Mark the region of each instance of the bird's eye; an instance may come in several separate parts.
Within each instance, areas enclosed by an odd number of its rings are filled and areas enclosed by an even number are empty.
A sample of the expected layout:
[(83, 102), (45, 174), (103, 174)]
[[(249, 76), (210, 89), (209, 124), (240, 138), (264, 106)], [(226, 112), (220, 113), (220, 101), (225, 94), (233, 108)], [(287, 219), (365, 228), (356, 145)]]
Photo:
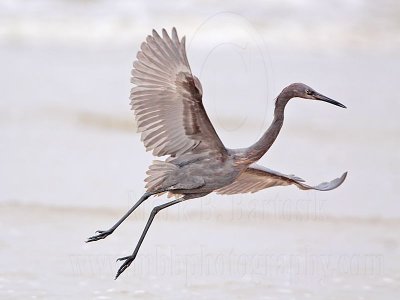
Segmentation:
[(313, 93), (313, 91), (312, 90), (308, 90), (307, 88), (306, 93), (308, 95), (312, 95)]

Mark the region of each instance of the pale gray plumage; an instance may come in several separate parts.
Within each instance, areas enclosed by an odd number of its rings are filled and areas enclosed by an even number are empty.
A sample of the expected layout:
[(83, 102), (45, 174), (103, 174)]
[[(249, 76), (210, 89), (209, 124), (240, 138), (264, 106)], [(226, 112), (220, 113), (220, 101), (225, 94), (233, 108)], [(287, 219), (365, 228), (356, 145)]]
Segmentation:
[(154, 30), (142, 44), (136, 60), (133, 64), (132, 76), (131, 105), (134, 112), (141, 138), (147, 150), (152, 151), (155, 156), (167, 156), (166, 161), (155, 160), (147, 172), (146, 185), (147, 191), (131, 209), (113, 226), (108, 230), (102, 231), (86, 240), (90, 242), (103, 239), (109, 235), (144, 201), (152, 195), (159, 195), (166, 192), (179, 198), (154, 208), (132, 255), (119, 259), (124, 261), (117, 273), (117, 277), (132, 263), (154, 218), (158, 211), (185, 200), (202, 197), (212, 192), (223, 194), (253, 193), (269, 187), (294, 185), (303, 190), (312, 189), (322, 191), (332, 190), (342, 184), (346, 177), (347, 173), (336, 179), (313, 186), (305, 184), (303, 179), (292, 175), (286, 175), (255, 164), (265, 154), (275, 141), (283, 125), (285, 107), (289, 100), (296, 97), (312, 100), (324, 101), (345, 108), (344, 105), (317, 92), (305, 84), (295, 83), (288, 86), (278, 95), (275, 105), (274, 118), (271, 125), (261, 138), (247, 149), (227, 149), (219, 138), (206, 113), (202, 101), (203, 91), (199, 79), (192, 74), (186, 54), (184, 36), (180, 41), (175, 28), (173, 28), (171, 38), (164, 28), (161, 36)]

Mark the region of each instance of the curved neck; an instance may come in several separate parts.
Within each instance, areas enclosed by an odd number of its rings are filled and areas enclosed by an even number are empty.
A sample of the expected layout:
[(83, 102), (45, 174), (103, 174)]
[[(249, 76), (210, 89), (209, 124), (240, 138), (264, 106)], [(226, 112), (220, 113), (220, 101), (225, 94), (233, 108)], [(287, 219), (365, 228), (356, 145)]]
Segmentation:
[(269, 149), (276, 139), (282, 127), (284, 119), (284, 110), (287, 103), (292, 97), (292, 95), (284, 90), (280, 94), (277, 98), (275, 105), (274, 118), (271, 124), (265, 133), (261, 137), (258, 141), (248, 148), (244, 150), (238, 158), (240, 163), (249, 164), (253, 163), (259, 160)]

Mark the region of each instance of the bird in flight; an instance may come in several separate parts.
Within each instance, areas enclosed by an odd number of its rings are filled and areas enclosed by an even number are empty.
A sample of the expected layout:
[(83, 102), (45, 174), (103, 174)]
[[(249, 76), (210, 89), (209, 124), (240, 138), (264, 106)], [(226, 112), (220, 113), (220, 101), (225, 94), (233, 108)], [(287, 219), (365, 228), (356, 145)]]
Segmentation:
[(269, 149), (277, 137), (283, 124), (285, 107), (292, 98), (323, 101), (344, 108), (344, 105), (321, 94), (305, 84), (293, 83), (283, 89), (276, 99), (273, 122), (261, 138), (248, 148), (230, 149), (224, 146), (208, 117), (202, 102), (203, 91), (199, 79), (192, 74), (185, 50), (185, 37), (179, 39), (175, 27), (170, 37), (164, 28), (160, 36), (154, 29), (142, 44), (133, 65), (131, 81), (134, 85), (130, 96), (131, 104), (142, 140), (147, 151), (151, 151), (156, 156), (167, 156), (166, 160), (154, 160), (147, 172), (146, 192), (122, 218), (108, 230), (98, 231), (86, 241), (91, 242), (106, 238), (142, 203), (151, 196), (167, 193), (176, 199), (153, 208), (142, 234), (132, 254), (118, 259), (123, 262), (116, 275), (115, 280), (127, 269), (134, 260), (154, 218), (159, 211), (186, 200), (203, 197), (213, 192), (228, 195), (244, 193), (253, 193), (270, 187), (294, 185), (303, 190), (312, 190), (327, 191), (337, 188), (346, 179), (347, 171), (339, 178), (313, 186), (307, 184), (300, 178), (293, 175), (287, 175), (267, 168), (256, 163)]

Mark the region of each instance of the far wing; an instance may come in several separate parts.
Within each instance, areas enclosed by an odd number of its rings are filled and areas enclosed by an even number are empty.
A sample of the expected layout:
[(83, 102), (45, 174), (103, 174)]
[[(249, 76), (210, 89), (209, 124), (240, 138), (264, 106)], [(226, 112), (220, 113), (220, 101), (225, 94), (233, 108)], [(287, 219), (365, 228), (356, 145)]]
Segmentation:
[(347, 172), (343, 174), (340, 178), (337, 178), (329, 182), (324, 182), (316, 186), (310, 186), (304, 183), (304, 180), (293, 175), (287, 175), (277, 172), (256, 164), (252, 164), (233, 183), (225, 187), (216, 190), (216, 193), (221, 194), (227, 194), (227, 195), (243, 193), (253, 193), (269, 187), (278, 186), (296, 185), (299, 189), (307, 190), (312, 189), (322, 191), (326, 191), (334, 189), (341, 185), (347, 176)]
[(199, 80), (191, 72), (185, 49), (185, 37), (179, 40), (176, 30), (173, 27), (171, 38), (163, 28), (161, 36), (154, 30), (142, 44), (132, 71), (132, 81), (136, 86), (132, 88), (130, 97), (141, 137), (147, 150), (153, 150), (153, 154), (157, 156), (169, 155), (173, 157), (178, 156), (184, 153), (206, 150), (218, 153), (226, 154), (226, 150), (214, 129), (206, 113), (202, 103), (202, 88)]

